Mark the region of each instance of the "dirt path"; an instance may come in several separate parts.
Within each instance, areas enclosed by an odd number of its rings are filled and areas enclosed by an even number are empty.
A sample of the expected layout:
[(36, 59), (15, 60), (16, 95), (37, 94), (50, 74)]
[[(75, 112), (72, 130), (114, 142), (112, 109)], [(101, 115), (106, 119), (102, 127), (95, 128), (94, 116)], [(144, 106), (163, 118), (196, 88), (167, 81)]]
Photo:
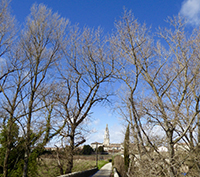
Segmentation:
[(110, 175), (112, 171), (112, 163), (108, 163), (102, 167), (99, 171), (92, 176), (93, 177), (110, 177)]

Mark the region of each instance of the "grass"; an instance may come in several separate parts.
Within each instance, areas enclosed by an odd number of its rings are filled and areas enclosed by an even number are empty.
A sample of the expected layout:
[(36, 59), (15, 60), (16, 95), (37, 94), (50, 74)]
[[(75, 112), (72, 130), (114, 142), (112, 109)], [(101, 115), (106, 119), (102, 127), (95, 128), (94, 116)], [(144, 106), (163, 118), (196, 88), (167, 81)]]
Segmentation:
[(94, 168), (96, 167), (96, 163), (93, 159), (92, 161), (90, 160), (86, 160), (80, 159), (82, 160), (74, 160), (74, 162), (72, 172), (82, 171)]
[[(93, 161), (89, 160), (75, 160), (74, 162), (74, 166), (72, 170), (73, 172), (82, 171), (94, 168), (96, 167), (96, 161), (92, 160)], [(110, 161), (106, 160), (101, 160), (99, 161), (98, 162), (98, 169), (100, 169), (106, 164)]]
[(110, 162), (107, 160), (100, 160), (102, 161), (98, 161), (98, 169), (100, 169), (106, 164)]
[[(38, 169), (38, 177), (46, 176), (51, 177), (55, 177), (59, 175), (60, 173), (57, 162), (58, 161), (54, 158), (41, 158), (43, 159), (39, 162)], [(95, 156), (91, 156), (93, 155), (89, 156), (75, 156), (74, 158), (74, 162), (72, 172), (75, 172), (88, 170), (96, 167), (96, 163)], [(109, 163), (110, 156), (103, 156), (100, 158), (98, 158), (102, 160), (98, 160), (98, 169), (102, 168), (105, 164)], [(62, 163), (65, 164), (66, 164), (64, 159), (63, 161), (62, 159)], [(64, 168), (65, 170), (65, 167)]]

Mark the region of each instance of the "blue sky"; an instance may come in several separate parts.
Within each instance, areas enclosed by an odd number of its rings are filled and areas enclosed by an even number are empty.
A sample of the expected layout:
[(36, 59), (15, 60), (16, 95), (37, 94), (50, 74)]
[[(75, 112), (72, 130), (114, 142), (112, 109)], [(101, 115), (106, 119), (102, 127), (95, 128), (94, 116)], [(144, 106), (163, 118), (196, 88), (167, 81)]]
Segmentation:
[(163, 26), (165, 24), (164, 20), (169, 16), (177, 15), (181, 9), (183, 0), (55, 0), (12, 0), (11, 4), (13, 12), (16, 16), (16, 17), (20, 22), (24, 22), (25, 18), (29, 13), (30, 8), (33, 3), (42, 3), (46, 5), (54, 11), (59, 13), (63, 17), (68, 18), (73, 24), (78, 23), (82, 26), (86, 25), (90, 27), (96, 27), (101, 26), (106, 31), (111, 31), (113, 28), (113, 22), (121, 16), (123, 12), (123, 6), (127, 9), (131, 9), (135, 16), (141, 22), (146, 22), (148, 26), (152, 26), (153, 29), (159, 26)]
[[(106, 33), (111, 32), (114, 27), (114, 22), (122, 16), (124, 6), (127, 10), (131, 10), (140, 23), (146, 22), (147, 26), (151, 26), (153, 30), (159, 27), (159, 26), (164, 27), (168, 24), (165, 21), (168, 16), (178, 15), (179, 13), (187, 18), (190, 25), (200, 25), (200, 0), (12, 0), (11, 5), (11, 9), (12, 13), (20, 24), (24, 23), (27, 15), (30, 13), (31, 6), (35, 3), (42, 3), (53, 10), (53, 12), (58, 12), (61, 16), (70, 20), (71, 24), (78, 23), (80, 27), (87, 26), (92, 28), (96, 28), (100, 25)], [(94, 129), (96, 133), (91, 134), (88, 138), (86, 144), (96, 141), (101, 142), (103, 141), (104, 131), (107, 123), (110, 131), (111, 143), (118, 143), (123, 141), (123, 123), (120, 118), (116, 113), (114, 114), (110, 108), (103, 108), (100, 106), (93, 109), (93, 113), (92, 120), (94, 121), (89, 124), (90, 129)]]

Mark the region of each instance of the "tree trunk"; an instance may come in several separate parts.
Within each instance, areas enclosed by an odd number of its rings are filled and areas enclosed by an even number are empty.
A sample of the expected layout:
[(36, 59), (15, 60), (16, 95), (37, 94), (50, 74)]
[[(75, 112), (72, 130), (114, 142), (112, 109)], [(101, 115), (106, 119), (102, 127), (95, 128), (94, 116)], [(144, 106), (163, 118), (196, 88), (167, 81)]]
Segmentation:
[(11, 148), (11, 135), (12, 123), (9, 123), (7, 133), (6, 132), (7, 140), (6, 151), (4, 159), (3, 170), (3, 176), (6, 177), (8, 176), (8, 163), (10, 162), (8, 162), (10, 154)]
[(6, 177), (8, 176), (8, 161), (10, 153), (10, 149), (8, 146), (6, 149), (6, 153), (4, 159), (3, 172), (3, 176)]
[(72, 172), (73, 164), (73, 158), (74, 144), (75, 132), (75, 128), (72, 128), (70, 138), (70, 144), (69, 151), (67, 148), (68, 152), (67, 153), (68, 157), (67, 155), (68, 161), (67, 168), (65, 172), (65, 174), (71, 173)]
[(31, 100), (29, 104), (29, 115), (27, 125), (27, 130), (26, 145), (25, 144), (26, 148), (25, 146), (26, 150), (25, 148), (24, 162), (23, 173), (23, 177), (27, 177), (28, 173), (28, 165), (29, 161), (30, 149), (30, 141), (31, 137), (30, 139), (31, 133), (31, 124), (32, 110), (32, 106), (33, 104), (34, 92), (31, 96)]
[(60, 171), (60, 175), (61, 175), (65, 174), (63, 172), (63, 164), (61, 162), (59, 154), (59, 148), (57, 147), (56, 153), (57, 155), (57, 159), (58, 167)]
[(68, 153), (68, 158), (67, 156), (68, 160), (67, 158), (68, 162), (67, 167), (65, 173), (66, 174), (71, 173), (72, 172), (73, 164), (73, 151), (71, 147), (70, 146)]
[(25, 152), (24, 163), (23, 172), (23, 176), (21, 177), (27, 177), (28, 173), (28, 166), (29, 156), (29, 152), (28, 147)]
[[(197, 139), (198, 143), (197, 141), (197, 152), (196, 150), (197, 159), (198, 159), (200, 159), (199, 157), (200, 157), (199, 153), (200, 155), (200, 114), (198, 114), (197, 126), (198, 130), (198, 134), (197, 137), (198, 135)], [(197, 163), (198, 168), (200, 171), (200, 161), (198, 160)]]
[(198, 122), (197, 120), (198, 128), (198, 144), (197, 149), (198, 147), (198, 154), (200, 151), (200, 114), (198, 114)]
[(174, 166), (174, 154), (175, 156), (174, 151), (174, 145), (172, 137), (173, 137), (173, 130), (169, 130), (168, 135), (168, 139), (169, 147), (168, 145), (169, 153), (169, 166), (170, 164), (169, 171), (169, 176), (171, 177), (175, 177), (176, 175), (175, 169)]

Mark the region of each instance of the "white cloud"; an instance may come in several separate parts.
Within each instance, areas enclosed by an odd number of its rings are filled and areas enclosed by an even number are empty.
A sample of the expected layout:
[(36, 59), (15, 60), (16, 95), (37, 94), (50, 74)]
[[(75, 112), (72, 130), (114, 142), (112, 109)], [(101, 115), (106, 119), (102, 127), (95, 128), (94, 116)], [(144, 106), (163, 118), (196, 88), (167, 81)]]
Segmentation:
[(124, 138), (124, 134), (123, 129), (124, 127), (121, 125), (113, 124), (115, 125), (111, 126), (109, 131), (111, 132), (109, 132), (110, 136), (110, 142), (113, 143), (122, 143)]
[(86, 139), (86, 143), (84, 144), (90, 144), (96, 142), (103, 143), (104, 134), (104, 130), (102, 129), (97, 131), (95, 128), (92, 133), (91, 131), (91, 133)]
[(100, 119), (97, 119), (93, 121), (94, 126), (95, 125), (99, 125), (100, 121)]
[(188, 22), (189, 23), (193, 25), (199, 25), (200, 23), (200, 0), (184, 0), (182, 4), (181, 11), (180, 9), (180, 14), (186, 18)]

